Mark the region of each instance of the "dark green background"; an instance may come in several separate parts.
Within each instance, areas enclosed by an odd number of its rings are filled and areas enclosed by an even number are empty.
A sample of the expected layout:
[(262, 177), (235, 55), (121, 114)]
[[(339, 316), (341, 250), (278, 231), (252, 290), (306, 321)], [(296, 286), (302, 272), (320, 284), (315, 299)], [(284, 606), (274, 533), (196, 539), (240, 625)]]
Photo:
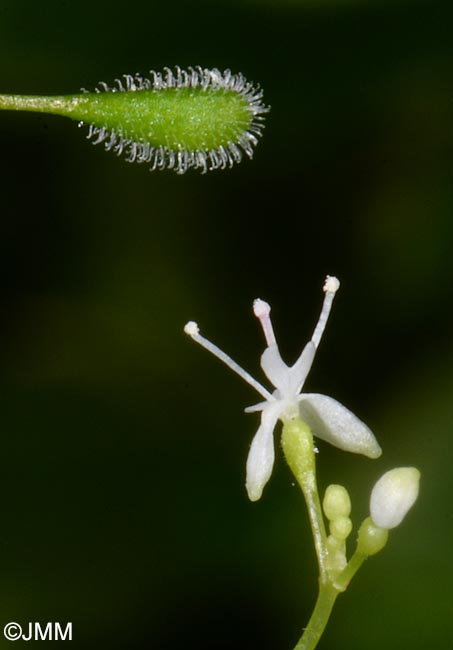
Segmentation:
[(184, 322), (195, 318), (205, 333), (259, 378), (263, 341), (250, 309), (257, 295), (271, 302), (284, 356), (291, 362), (311, 335), (322, 302), (321, 285), (326, 272), (340, 276), (342, 284), (327, 332), (306, 388), (339, 398), (374, 429), (385, 453), (375, 462), (319, 444), (319, 483), (342, 482), (350, 489), (356, 526), (367, 513), (368, 494), (377, 477), (393, 466), (416, 465), (423, 471), (420, 500), (382, 554), (367, 562), (335, 609), (319, 650), (449, 649), (453, 632), (452, 558), (453, 322), (453, 9), (450, 2), (333, 1), (118, 2), (3, 0), (0, 6), (0, 92), (63, 94), (129, 73), (179, 64), (233, 69), (262, 84), (272, 111), (254, 159), (224, 173), (153, 174), (90, 145), (76, 125), (63, 119), (29, 114), (0, 113), (1, 187), (0, 238), (1, 353), (0, 428), (0, 629), (9, 621), (73, 621), (75, 648), (107, 648), (292, 650), (316, 598), (315, 561), (303, 504), (278, 449), (275, 472), (259, 504), (248, 503), (243, 485), (247, 450), (259, 419), (241, 410), (258, 399), (253, 391), (183, 335)]

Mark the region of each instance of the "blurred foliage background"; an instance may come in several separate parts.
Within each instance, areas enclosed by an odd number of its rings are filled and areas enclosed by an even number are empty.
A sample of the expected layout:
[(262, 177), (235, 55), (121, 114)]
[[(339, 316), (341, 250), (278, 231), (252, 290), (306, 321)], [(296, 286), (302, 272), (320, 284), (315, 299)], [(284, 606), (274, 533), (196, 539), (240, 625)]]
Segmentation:
[(319, 650), (447, 648), (453, 631), (452, 558), (453, 311), (451, 306), (453, 269), (453, 7), (449, 1), (259, 0), (90, 2), (3, 0), (0, 7), (0, 93), (63, 94), (129, 73), (179, 64), (233, 69), (262, 84), (272, 109), (255, 158), (230, 171), (207, 174), (150, 173), (86, 143), (83, 132), (66, 119), (29, 114), (0, 113), (1, 179), (1, 328), (0, 401), (2, 522), (0, 529), (0, 628), (9, 621), (74, 621), (74, 646), (84, 648), (227, 648), (292, 649), (309, 616), (317, 594), (315, 561), (302, 500), (278, 451), (276, 470), (259, 504), (248, 503), (244, 488), (245, 458), (259, 419), (241, 410), (257, 400), (252, 390), (184, 336), (181, 329), (189, 318), (259, 379), (263, 342), (250, 308), (257, 295), (271, 302), (283, 353), (291, 363), (311, 334), (322, 302), (321, 285), (326, 273), (338, 275), (343, 284), (306, 389), (339, 398), (373, 428), (385, 452), (376, 462), (319, 444), (319, 482), (343, 482), (351, 492), (355, 525), (366, 515), (370, 488), (384, 471), (398, 465), (418, 465), (423, 475), (420, 501), (383, 553), (368, 562), (337, 605)]

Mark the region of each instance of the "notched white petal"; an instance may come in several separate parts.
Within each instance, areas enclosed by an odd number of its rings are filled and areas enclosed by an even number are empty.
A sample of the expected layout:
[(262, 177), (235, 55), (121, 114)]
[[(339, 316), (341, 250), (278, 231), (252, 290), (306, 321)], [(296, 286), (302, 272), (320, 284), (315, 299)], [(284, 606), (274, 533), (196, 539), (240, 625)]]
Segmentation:
[(310, 427), (314, 435), (345, 451), (362, 454), (370, 458), (377, 458), (381, 455), (382, 451), (374, 435), (368, 427), (349, 410), (333, 398), (320, 394), (302, 394), (300, 400), (299, 408), (301, 417)]
[(275, 403), (269, 405), (262, 411), (261, 424), (253, 439), (247, 460), (246, 471), (246, 488), (250, 501), (256, 501), (261, 498), (262, 492), (271, 475), (275, 456), (274, 448), (273, 431), (277, 422), (281, 409), (281, 404)]

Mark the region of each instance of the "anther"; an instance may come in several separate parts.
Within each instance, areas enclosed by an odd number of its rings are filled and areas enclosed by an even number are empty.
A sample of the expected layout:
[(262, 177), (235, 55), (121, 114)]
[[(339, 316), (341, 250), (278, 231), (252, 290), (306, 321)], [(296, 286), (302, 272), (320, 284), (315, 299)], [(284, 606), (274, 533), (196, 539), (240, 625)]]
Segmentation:
[(323, 288), (324, 292), (329, 293), (336, 293), (340, 286), (340, 283), (338, 279), (334, 276), (329, 276), (329, 274), (326, 278)]
[(192, 337), (198, 335), (199, 333), (199, 327), (197, 323), (193, 321), (188, 321), (184, 327), (184, 332), (190, 336)]
[(276, 340), (270, 316), (271, 307), (268, 303), (260, 299), (256, 299), (253, 304), (253, 310), (255, 315), (259, 320), (262, 327), (265, 338), (268, 346), (275, 344)]

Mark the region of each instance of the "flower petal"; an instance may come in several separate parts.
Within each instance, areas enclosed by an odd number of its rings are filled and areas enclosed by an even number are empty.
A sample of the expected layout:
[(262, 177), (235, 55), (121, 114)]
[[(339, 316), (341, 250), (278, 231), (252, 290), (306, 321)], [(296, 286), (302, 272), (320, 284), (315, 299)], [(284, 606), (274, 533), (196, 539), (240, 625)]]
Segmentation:
[(279, 403), (271, 403), (262, 410), (261, 424), (253, 439), (247, 459), (246, 472), (246, 487), (250, 501), (256, 501), (260, 499), (264, 487), (271, 475), (275, 456), (274, 449), (273, 431), (283, 407)]
[(319, 394), (302, 394), (299, 405), (301, 417), (310, 427), (314, 435), (341, 449), (355, 453), (359, 453), (372, 458), (380, 457), (382, 451), (371, 430), (349, 410), (331, 397)]
[(261, 366), (264, 372), (274, 387), (278, 389), (283, 395), (287, 396), (291, 386), (289, 368), (281, 357), (277, 344), (272, 344), (266, 348), (261, 357)]
[(317, 349), (314, 343), (311, 341), (307, 343), (298, 359), (293, 366), (289, 369), (291, 380), (291, 386), (294, 394), (297, 395), (301, 390), (312, 365), (315, 355)]

